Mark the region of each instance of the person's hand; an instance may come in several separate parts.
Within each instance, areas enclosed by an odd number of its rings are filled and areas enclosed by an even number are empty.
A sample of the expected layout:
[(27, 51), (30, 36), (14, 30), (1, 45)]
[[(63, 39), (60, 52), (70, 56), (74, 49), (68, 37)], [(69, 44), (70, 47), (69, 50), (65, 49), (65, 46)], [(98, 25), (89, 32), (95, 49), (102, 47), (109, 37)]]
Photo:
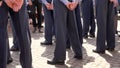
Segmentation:
[(76, 2), (68, 2), (66, 5), (66, 6), (69, 10), (73, 10), (77, 7), (78, 3)]
[(12, 8), (13, 2), (12, 4), (12, 0), (5, 0), (5, 2), (8, 6), (8, 7)]
[(20, 10), (20, 6), (16, 4), (12, 4), (14, 5), (12, 7), (13, 11), (18, 12)]
[(18, 12), (21, 8), (23, 4), (24, 0), (15, 0), (13, 4), (13, 8), (12, 6), (13, 11)]
[(18, 12), (21, 8), (23, 4), (24, 0), (5, 0), (5, 2), (8, 6), (9, 7), (13, 9), (13, 11)]
[(48, 3), (46, 4), (45, 4), (48, 10), (53, 10), (53, 4)]
[(51, 6), (51, 10), (55, 9), (54, 8), (52, 3)]
[(66, 5), (66, 6), (70, 11), (71, 7), (70, 9), (71, 2), (68, 2)]
[(12, 7), (13, 11), (18, 12), (21, 8), (23, 4), (24, 0), (16, 0), (13, 2), (13, 6)]
[(78, 3), (76, 2), (71, 2), (70, 6), (70, 10), (73, 10), (77, 7)]
[(0, 7), (2, 5), (2, 1), (0, 1)]
[(33, 5), (32, 1), (30, 0), (28, 3), (28, 5), (31, 5), (29, 6)]
[(118, 0), (110, 0), (110, 2), (113, 2), (114, 6), (115, 7), (119, 5)]
[(110, 2), (113, 2), (115, 0), (110, 0)]

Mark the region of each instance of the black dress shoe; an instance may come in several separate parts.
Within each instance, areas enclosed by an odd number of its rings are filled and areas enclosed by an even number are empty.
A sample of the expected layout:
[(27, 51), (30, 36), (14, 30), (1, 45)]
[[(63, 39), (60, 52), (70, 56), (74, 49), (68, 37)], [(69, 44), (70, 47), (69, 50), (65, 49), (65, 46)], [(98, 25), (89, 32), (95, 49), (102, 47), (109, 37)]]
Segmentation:
[(41, 42), (41, 45), (51, 45), (53, 44), (46, 41), (43, 42)]
[(115, 34), (118, 34), (118, 31), (116, 29)]
[(70, 50), (72, 48), (68, 47), (66, 49)]
[(41, 28), (43, 28), (42, 24), (40, 27)]
[(34, 33), (38, 30), (37, 29), (35, 26), (34, 28), (35, 29), (31, 32)]
[(70, 49), (72, 47), (68, 45), (67, 44), (66, 49)]
[(7, 60), (7, 64), (9, 64), (13, 62), (13, 60), (14, 59), (10, 58)]
[(120, 37), (119, 33), (118, 36), (119, 37)]
[(93, 34), (88, 35), (92, 38), (95, 38), (95, 35)]
[(13, 46), (12, 46), (10, 50), (11, 51), (19, 51), (19, 49)]
[(79, 60), (80, 60), (84, 57), (80, 56), (74, 55), (76, 56), (73, 57)]
[(39, 33), (43, 33), (43, 32), (39, 27), (38, 31)]
[(83, 38), (86, 39), (88, 38), (88, 35), (84, 35)]
[(114, 51), (114, 48), (106, 48), (106, 50), (110, 51)]
[(93, 50), (94, 53), (103, 54), (105, 54), (105, 51), (101, 51)]
[(53, 60), (51, 61), (47, 61), (47, 64), (56, 65), (64, 65), (66, 63), (62, 60)]

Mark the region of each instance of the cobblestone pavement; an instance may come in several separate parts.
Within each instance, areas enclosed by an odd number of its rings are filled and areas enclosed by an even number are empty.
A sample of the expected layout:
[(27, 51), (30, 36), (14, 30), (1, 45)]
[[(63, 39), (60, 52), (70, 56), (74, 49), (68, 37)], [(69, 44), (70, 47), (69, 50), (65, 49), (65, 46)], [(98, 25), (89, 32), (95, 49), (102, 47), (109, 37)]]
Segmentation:
[[(55, 43), (52, 45), (48, 46), (44, 46), (40, 45), (40, 42), (44, 41), (44, 33), (40, 33), (36, 32), (38, 33), (31, 33), (32, 37), (32, 46), (31, 44), (32, 50), (33, 64), (33, 68), (120, 68), (120, 39), (117, 35), (116, 38), (116, 47), (114, 52), (110, 52), (106, 51), (106, 54), (102, 54), (100, 55), (92, 52), (93, 49), (95, 49), (96, 39), (96, 38), (91, 39), (93, 38), (84, 39), (83, 48), (82, 47), (83, 51), (83, 60), (77, 60), (73, 58), (74, 55), (72, 50), (66, 50), (66, 58), (65, 65), (49, 65), (45, 62), (48, 62), (46, 61), (53, 58), (54, 49), (55, 47)], [(11, 64), (7, 65), (7, 68), (22, 68), (20, 67), (19, 58), (19, 52), (11, 52), (11, 54), (14, 60)], [(10, 46), (12, 46), (12, 35), (10, 29), (9, 31), (9, 36)], [(33, 30), (32, 26), (30, 24), (30, 29)]]

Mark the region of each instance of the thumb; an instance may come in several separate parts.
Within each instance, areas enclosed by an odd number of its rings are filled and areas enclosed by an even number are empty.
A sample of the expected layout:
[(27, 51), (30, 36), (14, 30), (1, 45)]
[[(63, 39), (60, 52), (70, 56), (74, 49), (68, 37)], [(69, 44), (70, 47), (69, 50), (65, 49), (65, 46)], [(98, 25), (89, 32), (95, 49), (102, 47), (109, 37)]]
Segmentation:
[(0, 7), (2, 4), (2, 0), (0, 3)]

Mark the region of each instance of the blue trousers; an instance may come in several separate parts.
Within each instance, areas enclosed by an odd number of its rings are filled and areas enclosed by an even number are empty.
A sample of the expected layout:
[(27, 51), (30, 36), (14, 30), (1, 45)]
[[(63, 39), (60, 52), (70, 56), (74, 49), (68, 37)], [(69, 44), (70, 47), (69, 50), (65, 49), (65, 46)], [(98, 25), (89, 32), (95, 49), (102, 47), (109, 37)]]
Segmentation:
[(31, 42), (28, 31), (29, 27), (28, 26), (27, 12), (25, 0), (23, 5), (19, 12), (15, 12), (7, 6), (5, 2), (3, 0), (3, 3), (1, 7), (0, 8), (0, 45), (1, 43), (0, 48), (0, 56), (1, 54), (0, 59), (0, 68), (6, 68), (7, 59), (8, 53), (7, 55), (8, 50), (8, 46), (7, 39), (8, 39), (7, 30), (8, 16), (8, 12), (9, 12), (12, 19), (14, 21), (13, 24), (15, 27), (15, 31), (19, 41), (20, 45), (19, 48), (20, 46), (20, 61), (22, 68), (32, 68), (32, 62), (31, 49), (30, 44), (31, 46), (30, 42)]
[(82, 11), (83, 23), (83, 36), (88, 35), (88, 33), (92, 35), (96, 34), (95, 33), (95, 26), (94, 15), (93, 4), (93, 0), (82, 0), (81, 7), (82, 7)]
[[(80, 42), (81, 43), (83, 43), (83, 39), (82, 32), (83, 34), (82, 28), (81, 19), (80, 12), (80, 8), (79, 3), (75, 9), (75, 15), (77, 27), (79, 36)], [(69, 48), (71, 44), (70, 43), (69, 37), (66, 38), (68, 38), (67, 41), (67, 48)]]
[(82, 49), (82, 44), (80, 42), (78, 31), (76, 22), (75, 13), (76, 12), (68, 10), (64, 4), (59, 0), (54, 0), (53, 5), (54, 3), (54, 13), (55, 17), (54, 15), (55, 27), (55, 31), (56, 41), (56, 45), (54, 54), (54, 58), (52, 59), (57, 60), (63, 60), (63, 62), (66, 58), (66, 38), (67, 40), (66, 34), (68, 34), (68, 36), (72, 45), (73, 50), (75, 54), (75, 55), (80, 56), (82, 56), (82, 51), (81, 47)]
[(115, 48), (115, 38), (114, 23), (114, 10), (113, 3), (112, 3), (108, 0), (96, 0), (96, 16), (98, 29), (97, 34), (97, 38), (96, 47), (97, 45), (96, 50), (99, 51), (103, 51), (107, 48), (105, 47), (111, 48)]
[(54, 34), (55, 27), (54, 26), (54, 21), (53, 10), (48, 10), (44, 4), (43, 6), (44, 12), (45, 26), (45, 39), (48, 43), (52, 43), (52, 38)]

